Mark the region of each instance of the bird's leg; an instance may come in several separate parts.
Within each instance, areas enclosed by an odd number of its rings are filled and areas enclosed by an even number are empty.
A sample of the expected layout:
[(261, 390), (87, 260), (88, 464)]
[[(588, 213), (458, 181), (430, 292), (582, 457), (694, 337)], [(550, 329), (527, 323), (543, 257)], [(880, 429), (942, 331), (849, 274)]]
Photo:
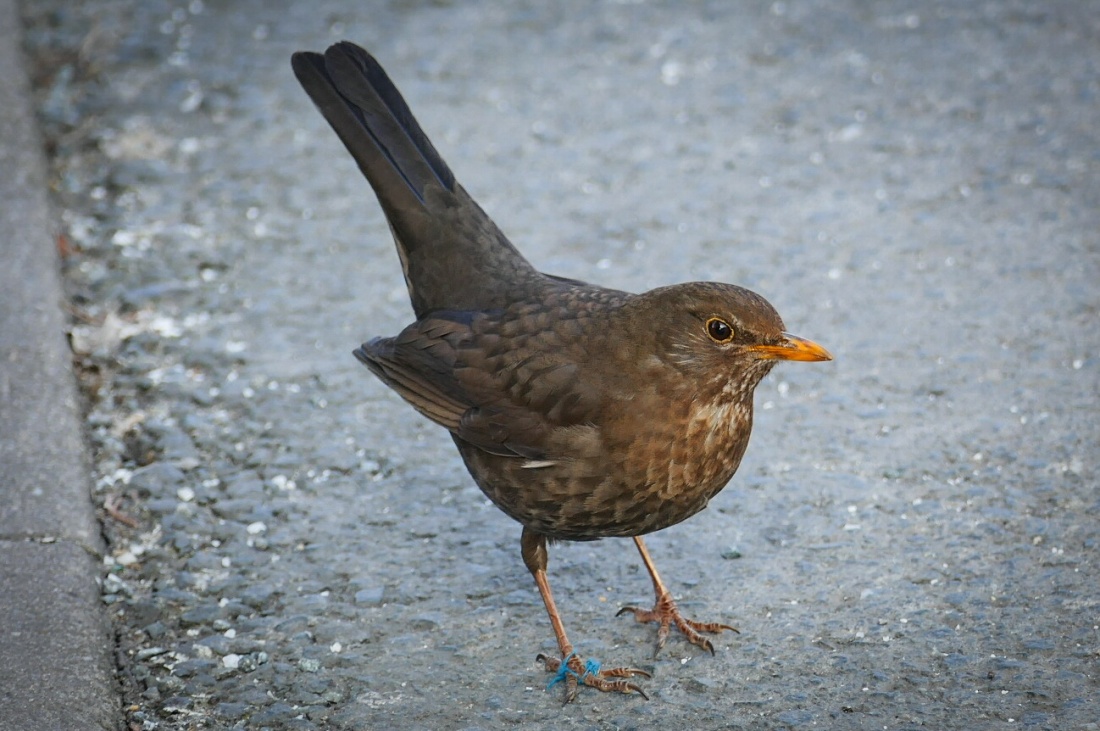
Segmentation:
[(549, 585), (546, 573), (548, 554), (545, 536), (523, 528), (521, 540), (521, 552), (525, 564), (534, 577), (548, 614), (555, 634), (561, 658), (548, 657), (540, 653), (536, 659), (544, 662), (547, 671), (558, 674), (551, 682), (551, 686), (563, 678), (566, 683), (566, 704), (575, 698), (579, 682), (602, 691), (616, 691), (624, 693), (638, 693), (644, 698), (649, 699), (639, 686), (622, 678), (637, 676), (651, 677), (648, 673), (639, 669), (623, 667), (619, 668), (601, 669), (599, 663), (593, 660), (584, 661), (576, 655), (566, 633)]
[(659, 622), (655, 657), (663, 647), (670, 633), (670, 626), (674, 623), (690, 642), (705, 649), (714, 654), (714, 649), (710, 640), (699, 632), (716, 633), (726, 630), (739, 631), (735, 628), (726, 624), (697, 622), (683, 617), (669, 591), (662, 581), (644, 542), (640, 536), (633, 538), (652, 581), (656, 598), (652, 611), (630, 606), (621, 608), (616, 616), (632, 611), (637, 622)]

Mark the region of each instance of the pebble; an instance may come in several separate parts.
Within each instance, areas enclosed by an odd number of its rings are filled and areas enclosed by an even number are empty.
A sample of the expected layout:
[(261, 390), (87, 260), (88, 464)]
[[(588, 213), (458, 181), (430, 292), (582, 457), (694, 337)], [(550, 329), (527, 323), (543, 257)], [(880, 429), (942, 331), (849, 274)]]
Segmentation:
[(141, 490), (149, 496), (158, 497), (165, 497), (176, 494), (179, 485), (186, 479), (183, 471), (175, 465), (168, 462), (155, 462), (135, 470), (130, 477), (129, 486), (133, 489)]
[(250, 717), (250, 721), (257, 727), (263, 727), (269, 725), (273, 726), (288, 719), (292, 716), (299, 714), (300, 710), (293, 707), (285, 703), (275, 702), (269, 706), (253, 713)]
[(258, 498), (262, 498), (264, 494), (264, 483), (256, 473), (251, 471), (246, 471), (233, 476), (226, 481), (224, 486), (225, 492), (230, 498), (246, 499), (255, 502)]
[(303, 658), (298, 661), (298, 668), (304, 672), (313, 673), (317, 672), (321, 669), (322, 665), (319, 660), (308, 658)]
[(367, 606), (379, 606), (382, 604), (385, 590), (383, 586), (375, 586), (361, 589), (355, 592), (354, 597), (356, 604)]
[(213, 620), (220, 617), (222, 613), (221, 607), (208, 605), (199, 607), (183, 612), (180, 616), (180, 624), (185, 627), (190, 626), (198, 626), (211, 624)]
[(197, 464), (200, 460), (200, 455), (191, 437), (179, 428), (174, 426), (165, 428), (158, 434), (157, 445), (164, 460), (170, 460), (177, 466)]
[(242, 718), (249, 711), (249, 704), (238, 702), (221, 702), (215, 707), (214, 711), (217, 716), (231, 720)]
[(185, 711), (192, 707), (193, 702), (191, 698), (180, 696), (174, 696), (167, 699), (163, 704), (163, 708), (167, 711)]
[(234, 653), (230, 652), (231, 647), (230, 640), (223, 635), (217, 634), (202, 638), (197, 644), (210, 649), (212, 653), (221, 656), (227, 656)]
[(240, 595), (240, 599), (242, 603), (254, 609), (258, 609), (267, 605), (276, 591), (272, 585), (262, 583), (249, 586), (242, 591)]
[(163, 647), (151, 647), (142, 649), (136, 652), (134, 656), (135, 660), (139, 662), (164, 654), (167, 650)]
[(408, 620), (408, 625), (411, 629), (419, 631), (428, 631), (437, 629), (444, 623), (444, 618), (441, 613), (432, 612), (417, 615)]
[(172, 674), (177, 677), (182, 678), (187, 678), (193, 676), (198, 673), (208, 671), (215, 667), (216, 663), (213, 660), (204, 658), (192, 658), (177, 663), (172, 669)]

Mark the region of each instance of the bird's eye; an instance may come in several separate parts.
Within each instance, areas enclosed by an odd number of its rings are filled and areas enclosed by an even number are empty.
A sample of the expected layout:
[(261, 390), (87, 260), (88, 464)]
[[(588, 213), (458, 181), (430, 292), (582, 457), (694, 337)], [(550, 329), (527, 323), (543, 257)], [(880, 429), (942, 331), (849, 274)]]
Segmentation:
[(732, 327), (725, 320), (714, 317), (707, 320), (705, 325), (708, 336), (716, 342), (722, 344), (730, 342), (733, 338), (734, 333)]

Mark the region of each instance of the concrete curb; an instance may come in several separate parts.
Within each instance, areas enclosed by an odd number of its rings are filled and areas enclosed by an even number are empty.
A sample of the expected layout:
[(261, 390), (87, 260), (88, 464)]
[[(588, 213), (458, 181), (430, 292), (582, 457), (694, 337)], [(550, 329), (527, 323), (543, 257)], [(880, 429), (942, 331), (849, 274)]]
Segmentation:
[(0, 466), (4, 478), (0, 488), (0, 661), (0, 729), (119, 729), (121, 713), (111, 654), (112, 641), (99, 596), (97, 580), (103, 544), (89, 495), (88, 474), (69, 353), (63, 338), (62, 292), (47, 202), (45, 168), (20, 47), (21, 25), (14, 0), (0, 0), (0, 202), (0, 243), (4, 264), (0, 269)]

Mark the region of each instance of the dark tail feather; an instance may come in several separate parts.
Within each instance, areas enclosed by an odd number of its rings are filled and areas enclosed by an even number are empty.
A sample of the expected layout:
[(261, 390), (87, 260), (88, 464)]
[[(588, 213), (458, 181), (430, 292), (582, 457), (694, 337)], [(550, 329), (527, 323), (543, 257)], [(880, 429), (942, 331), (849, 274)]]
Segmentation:
[(390, 224), (401, 261), (414, 311), (421, 317), (434, 310), (473, 310), (498, 309), (529, 292), (532, 281), (541, 285), (547, 280), (535, 270), (456, 181), (453, 174), (415, 120), (406, 103), (381, 66), (368, 52), (347, 41), (331, 46), (325, 53), (299, 52), (292, 56), (292, 67), (300, 83), (357, 162), (373, 188)]
[(423, 205), (425, 185), (435, 184), (454, 192), (455, 178), (413, 116), (404, 100), (383, 69), (368, 52), (349, 42), (343, 42), (330, 47), (324, 55), (311, 52), (299, 52), (292, 55), (292, 67), (300, 83), (350, 152), (390, 213), (410, 204), (401, 188), (407, 189)]

